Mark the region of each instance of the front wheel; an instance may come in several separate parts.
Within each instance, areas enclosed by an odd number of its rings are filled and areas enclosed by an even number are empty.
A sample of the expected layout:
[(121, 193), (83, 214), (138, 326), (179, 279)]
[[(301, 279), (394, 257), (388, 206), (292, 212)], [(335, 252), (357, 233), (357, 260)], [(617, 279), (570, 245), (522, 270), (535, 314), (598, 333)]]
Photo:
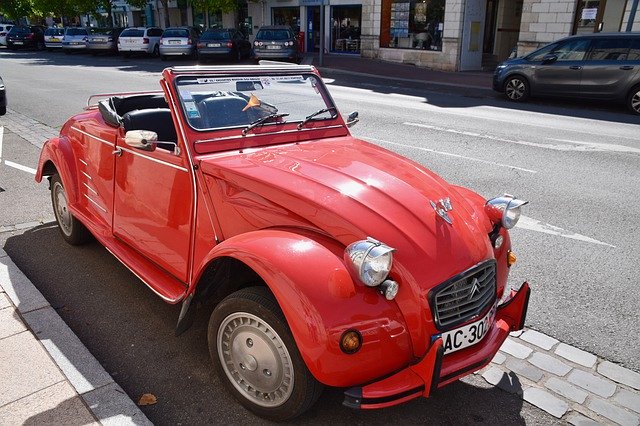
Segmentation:
[(516, 75), (517, 76), (512, 76), (507, 79), (504, 86), (504, 91), (507, 98), (512, 101), (519, 102), (525, 101), (529, 96), (529, 86), (527, 80), (523, 77)]
[(627, 100), (627, 106), (632, 113), (636, 114), (640, 114), (640, 85), (637, 85), (630, 91)]
[(51, 196), (54, 213), (61, 233), (66, 242), (72, 245), (79, 245), (85, 243), (91, 239), (91, 235), (84, 225), (74, 217), (68, 207), (68, 200), (67, 195), (59, 175), (56, 174), (51, 177)]
[(208, 345), (213, 362), (221, 378), (227, 387), (240, 403), (261, 417), (275, 421), (282, 421), (296, 417), (312, 406), (319, 397), (323, 387), (313, 376), (307, 368), (300, 354), (281, 310), (272, 294), (264, 287), (251, 287), (235, 292), (223, 300), (212, 313), (208, 328)]

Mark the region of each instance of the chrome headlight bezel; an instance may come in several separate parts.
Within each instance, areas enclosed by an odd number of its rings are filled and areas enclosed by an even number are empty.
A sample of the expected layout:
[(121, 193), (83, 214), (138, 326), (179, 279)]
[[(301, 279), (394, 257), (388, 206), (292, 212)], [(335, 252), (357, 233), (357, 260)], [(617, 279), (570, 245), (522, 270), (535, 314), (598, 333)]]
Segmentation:
[(521, 207), (529, 203), (527, 201), (519, 199), (509, 194), (505, 194), (491, 199), (486, 202), (486, 205), (494, 207), (502, 211), (501, 224), (506, 229), (512, 229), (517, 223), (521, 214)]
[(360, 240), (353, 243), (346, 247), (344, 253), (344, 261), (352, 276), (368, 287), (376, 287), (383, 283), (391, 270), (393, 262), (393, 253), (395, 249), (390, 247), (383, 243), (372, 238), (367, 238), (367, 240)]

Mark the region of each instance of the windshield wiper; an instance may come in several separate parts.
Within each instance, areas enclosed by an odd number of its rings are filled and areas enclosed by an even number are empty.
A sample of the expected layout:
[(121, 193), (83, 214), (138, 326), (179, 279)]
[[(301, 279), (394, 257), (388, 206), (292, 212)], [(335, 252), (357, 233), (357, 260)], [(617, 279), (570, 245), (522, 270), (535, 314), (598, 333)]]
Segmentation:
[(244, 136), (252, 129), (263, 124), (268, 121), (274, 119), (288, 116), (291, 114), (287, 113), (272, 113), (253, 122), (248, 125), (242, 131), (243, 136)]
[(337, 109), (334, 107), (327, 107), (329, 108), (324, 108), (317, 111), (306, 117), (302, 122), (298, 124), (297, 129), (301, 130), (304, 125), (310, 121), (315, 117), (319, 115), (333, 110), (335, 111)]

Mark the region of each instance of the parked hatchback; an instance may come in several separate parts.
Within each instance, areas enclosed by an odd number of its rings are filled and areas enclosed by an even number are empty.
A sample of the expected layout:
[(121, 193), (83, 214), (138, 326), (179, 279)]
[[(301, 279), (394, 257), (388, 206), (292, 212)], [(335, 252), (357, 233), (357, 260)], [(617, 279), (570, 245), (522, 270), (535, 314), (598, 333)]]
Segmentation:
[(146, 27), (132, 27), (123, 30), (118, 39), (118, 50), (123, 56), (127, 57), (134, 53), (141, 53), (152, 54), (156, 57), (159, 53), (159, 43), (164, 31), (160, 28), (154, 27), (144, 28)]
[(228, 58), (240, 61), (243, 57), (247, 57), (251, 55), (251, 44), (246, 38), (243, 33), (234, 29), (211, 29), (203, 33), (197, 46), (198, 56), (201, 61), (205, 61), (214, 58)]
[(299, 62), (301, 58), (298, 46), (298, 41), (292, 29), (288, 26), (266, 26), (259, 29), (254, 42), (253, 52), (256, 60), (265, 59), (282, 59), (295, 62)]
[(2, 45), (6, 46), (6, 36), (7, 34), (13, 26), (14, 25), (8, 24), (0, 24), (0, 45)]
[(15, 26), (7, 33), (6, 40), (8, 49), (14, 50), (20, 48), (35, 48), (39, 50), (44, 49), (44, 28), (40, 26)]
[(89, 34), (89, 30), (86, 28), (68, 27), (65, 31), (64, 37), (62, 41), (62, 48), (65, 54), (68, 54), (75, 51), (86, 51), (86, 45), (88, 38)]
[(200, 34), (194, 28), (188, 27), (172, 27), (165, 30), (160, 40), (159, 53), (162, 60), (166, 60), (170, 56), (187, 56), (192, 57), (196, 55), (196, 48)]
[(507, 60), (496, 68), (493, 80), (493, 89), (499, 92), (504, 92), (508, 99), (514, 101), (523, 101), (532, 96), (575, 97), (618, 101), (624, 102), (633, 113), (640, 114), (640, 33), (597, 33), (567, 37), (545, 46), (524, 57)]
[(58, 49), (62, 48), (62, 40), (64, 36), (65, 32), (65, 28), (58, 28), (52, 27), (46, 29), (44, 33), (44, 39), (45, 47), (49, 50)]
[(123, 28), (95, 28), (97, 29), (92, 29), (87, 42), (87, 50), (93, 54), (104, 52), (105, 53), (115, 53), (118, 49), (117, 43), (118, 43), (119, 36), (123, 30)]

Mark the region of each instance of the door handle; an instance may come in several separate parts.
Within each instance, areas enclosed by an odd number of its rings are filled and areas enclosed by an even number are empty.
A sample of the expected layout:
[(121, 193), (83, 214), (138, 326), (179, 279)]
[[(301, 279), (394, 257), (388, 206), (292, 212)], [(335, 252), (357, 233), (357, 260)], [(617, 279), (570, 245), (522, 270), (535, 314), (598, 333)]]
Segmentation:
[(123, 152), (121, 148), (120, 147), (116, 147), (116, 148), (113, 152), (112, 150), (112, 154), (118, 156), (118, 157), (122, 156), (122, 152)]
[(634, 67), (629, 65), (625, 65), (627, 66), (621, 66), (620, 69), (623, 70), (630, 70), (634, 69)]
[(573, 70), (581, 70), (582, 68), (582, 66), (577, 66), (578, 65), (574, 66), (570, 66), (569, 68)]

